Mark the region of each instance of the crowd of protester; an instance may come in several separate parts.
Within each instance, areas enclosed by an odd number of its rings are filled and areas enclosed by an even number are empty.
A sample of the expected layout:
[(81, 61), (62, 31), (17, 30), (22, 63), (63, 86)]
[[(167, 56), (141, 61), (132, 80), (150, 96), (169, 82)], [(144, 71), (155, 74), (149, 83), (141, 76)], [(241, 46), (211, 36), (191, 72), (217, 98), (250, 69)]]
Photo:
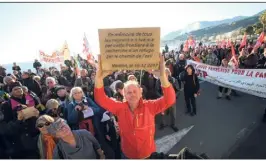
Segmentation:
[[(42, 64), (36, 59), (33, 65), (37, 72), (27, 71), (21, 71), (21, 68), (15, 62), (13, 65), (13, 73), (7, 73), (4, 67), (0, 67), (1, 98), (0, 115), (0, 158), (23, 159), (97, 159), (144, 158), (149, 157), (155, 150), (153, 119), (155, 114), (164, 112), (168, 107), (174, 106), (175, 94), (169, 89), (172, 96), (165, 100), (172, 98), (168, 106), (164, 100), (157, 102), (158, 106), (157, 111), (145, 114), (148, 118), (151, 131), (147, 131), (147, 138), (149, 142), (147, 150), (140, 150), (139, 144), (136, 148), (132, 139), (141, 138), (145, 132), (137, 131), (137, 136), (132, 135), (130, 141), (122, 138), (129, 138), (127, 132), (132, 128), (127, 126), (128, 118), (120, 115), (115, 109), (118, 109), (125, 100), (128, 102), (135, 102), (131, 97), (125, 98), (124, 88), (133, 89), (130, 84), (135, 84), (139, 93), (137, 102), (142, 101), (142, 99), (151, 100), (162, 98), (165, 89), (160, 88), (166, 83), (159, 81), (157, 76), (153, 75), (152, 71), (116, 71), (105, 76), (102, 81), (104, 93), (95, 88), (96, 84), (96, 69), (95, 64), (91, 64), (80, 57), (76, 60), (67, 60), (64, 64), (60, 66), (60, 70), (53, 67), (48, 69), (42, 68)], [(122, 103), (105, 104), (104, 95)], [(150, 102), (143, 101), (143, 106), (154, 107), (157, 101)], [(174, 131), (178, 131), (175, 121), (175, 116), (172, 116), (171, 126)], [(140, 124), (135, 126), (144, 126), (145, 121), (139, 118)], [(169, 69), (164, 69), (170, 79), (172, 77)], [(81, 66), (79, 75), (77, 71), (77, 62)], [(135, 98), (135, 90), (128, 94)], [(141, 87), (140, 89), (137, 82), (141, 82)], [(95, 95), (98, 90), (98, 99)], [(141, 118), (141, 113), (136, 115)], [(134, 148), (139, 149), (136, 152)], [(120, 130), (127, 128), (127, 130)]]
[[(13, 73), (6, 73), (5, 67), (0, 67), (0, 81), (1, 85), (0, 98), (0, 158), (23, 159), (104, 159), (147, 158), (155, 151), (154, 134), (154, 115), (160, 114), (160, 129), (164, 129), (167, 125), (165, 118), (170, 116), (170, 127), (174, 132), (178, 131), (176, 124), (176, 106), (174, 102), (183, 86), (187, 112), (191, 116), (197, 115), (196, 104), (196, 99), (200, 94), (200, 86), (198, 77), (193, 66), (187, 64), (186, 60), (192, 60), (215, 66), (229, 67), (231, 58), (231, 47), (207, 46), (201, 44), (198, 46), (184, 53), (182, 44), (179, 50), (163, 51), (165, 67), (158, 76), (155, 71), (118, 71), (100, 75), (96, 71), (97, 60), (93, 65), (80, 57), (76, 60), (68, 60), (58, 69), (52, 67), (48, 69), (42, 68), (42, 64), (38, 60), (34, 61), (33, 66), (36, 72), (30, 70), (24, 71), (14, 62), (13, 67)], [(266, 69), (266, 55), (263, 44), (257, 49), (253, 49), (253, 44), (249, 43), (246, 47), (239, 48), (240, 45), (235, 43), (234, 47), (239, 61), (239, 68), (253, 68)], [(220, 86), (217, 100), (225, 93), (226, 99), (230, 100), (230, 93), (236, 92)], [(80, 64), (80, 73), (77, 72), (77, 64)], [(166, 76), (167, 81), (161, 76), (163, 72)], [(129, 106), (132, 111), (124, 110)], [(135, 111), (135, 107), (142, 107)], [(143, 125), (147, 129), (140, 129)], [(141, 119), (144, 114), (146, 119)], [(128, 89), (125, 95), (125, 88)], [(98, 80), (102, 77), (102, 82)], [(129, 104), (124, 104), (126, 100)]]

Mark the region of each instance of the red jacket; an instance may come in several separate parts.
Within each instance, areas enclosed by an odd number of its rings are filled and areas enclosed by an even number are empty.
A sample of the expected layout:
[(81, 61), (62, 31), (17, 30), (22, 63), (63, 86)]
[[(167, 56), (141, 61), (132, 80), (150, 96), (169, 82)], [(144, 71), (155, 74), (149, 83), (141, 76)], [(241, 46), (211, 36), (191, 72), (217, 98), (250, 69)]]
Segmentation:
[(149, 157), (151, 153), (156, 152), (156, 148), (154, 140), (155, 128), (155, 115), (160, 113), (164, 111), (171, 106), (176, 102), (176, 98), (174, 90), (172, 86), (166, 88), (162, 88), (164, 96), (156, 100), (140, 100), (139, 105), (132, 113), (127, 102), (119, 102), (107, 97), (104, 92), (104, 88), (95, 88), (94, 91), (95, 100), (100, 106), (109, 111), (118, 117), (118, 123), (120, 131), (121, 143), (121, 147), (123, 152), (125, 156), (131, 159), (143, 159)]

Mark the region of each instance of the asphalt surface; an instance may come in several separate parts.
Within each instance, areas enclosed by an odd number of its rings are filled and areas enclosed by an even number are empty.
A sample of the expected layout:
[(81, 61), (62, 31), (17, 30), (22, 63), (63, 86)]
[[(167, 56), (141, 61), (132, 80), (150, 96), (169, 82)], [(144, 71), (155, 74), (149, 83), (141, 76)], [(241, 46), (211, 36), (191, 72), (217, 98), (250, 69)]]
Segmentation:
[[(251, 159), (260, 158), (266, 158), (266, 150), (261, 150), (266, 149), (266, 125), (261, 124), (262, 115), (266, 106), (266, 101), (261, 98), (246, 94), (237, 92), (241, 96), (237, 97), (232, 96), (231, 102), (223, 98), (219, 100), (216, 99), (218, 88), (217, 86), (204, 81), (201, 85), (201, 94), (197, 99), (197, 116), (192, 117), (185, 114), (185, 104), (184, 97), (182, 92), (177, 100), (177, 125), (180, 130), (194, 125), (194, 127), (168, 152), (172, 154), (178, 153), (182, 148), (187, 147), (197, 153), (205, 153), (212, 159), (229, 158), (238, 159), (253, 158)], [(155, 139), (157, 139), (170, 134), (174, 131), (168, 127), (163, 130), (157, 129)], [(258, 152), (251, 155), (252, 150)], [(256, 148), (261, 148), (260, 153)], [(158, 117), (156, 121), (158, 124)], [(264, 148), (263, 148), (263, 143), (265, 144)]]

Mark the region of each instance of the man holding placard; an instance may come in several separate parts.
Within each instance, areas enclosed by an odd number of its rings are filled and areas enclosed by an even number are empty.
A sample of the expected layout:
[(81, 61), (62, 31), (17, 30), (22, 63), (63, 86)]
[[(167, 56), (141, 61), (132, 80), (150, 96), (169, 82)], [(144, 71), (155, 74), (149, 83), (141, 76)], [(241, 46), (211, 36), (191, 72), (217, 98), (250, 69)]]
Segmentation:
[[(154, 140), (155, 128), (155, 121), (154, 119), (156, 115), (164, 111), (175, 103), (175, 92), (165, 73), (165, 62), (163, 56), (157, 57), (161, 59), (158, 64), (160, 68), (160, 78), (163, 92), (163, 96), (156, 100), (142, 100), (142, 89), (139, 84), (135, 81), (129, 81), (125, 83), (124, 92), (125, 102), (119, 102), (107, 97), (104, 91), (103, 80), (112, 71), (103, 70), (103, 63), (106, 59), (101, 58), (107, 55), (103, 55), (99, 56), (99, 66), (96, 74), (94, 94), (95, 94), (95, 101), (102, 107), (117, 116), (118, 120), (119, 130), (120, 128), (121, 146), (123, 155), (122, 156), (125, 160), (126, 158), (135, 159), (141, 159), (148, 158), (152, 153), (156, 151), (156, 148)], [(148, 49), (145, 51), (149, 51)]]

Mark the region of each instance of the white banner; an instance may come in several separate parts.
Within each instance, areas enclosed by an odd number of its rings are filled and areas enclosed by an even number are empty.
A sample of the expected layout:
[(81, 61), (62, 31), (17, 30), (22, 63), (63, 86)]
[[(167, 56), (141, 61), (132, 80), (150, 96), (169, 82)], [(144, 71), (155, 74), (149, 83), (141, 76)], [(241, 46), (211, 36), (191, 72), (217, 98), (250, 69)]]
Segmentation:
[(266, 70), (264, 69), (235, 69), (220, 67), (212, 66), (201, 63), (195, 62), (196, 61), (187, 60), (187, 63), (193, 65), (199, 78), (202, 80), (221, 86), (229, 88), (260, 97), (266, 98)]

